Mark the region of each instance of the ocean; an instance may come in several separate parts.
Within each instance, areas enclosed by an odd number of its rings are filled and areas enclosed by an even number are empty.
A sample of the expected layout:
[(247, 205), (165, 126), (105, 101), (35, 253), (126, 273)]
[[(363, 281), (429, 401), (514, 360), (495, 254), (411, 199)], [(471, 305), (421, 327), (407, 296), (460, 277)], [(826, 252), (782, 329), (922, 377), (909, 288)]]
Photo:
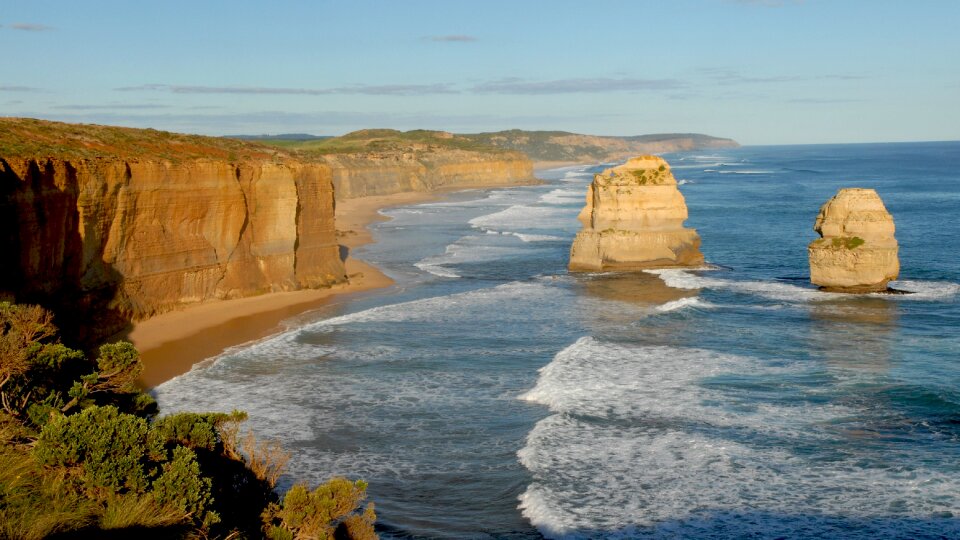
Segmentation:
[[(382, 538), (792, 538), (960, 538), (960, 142), (752, 147), (667, 154), (690, 211), (686, 226), (698, 229), (708, 265), (704, 269), (570, 275), (565, 268), (588, 184), (603, 165), (546, 170), (544, 185), (457, 193), (440, 202), (384, 210), (392, 220), (374, 225), (376, 241), (355, 253), (397, 280), (393, 288), (352, 296), (291, 321), (288, 332), (232, 349), (155, 389), (163, 411), (245, 409), (257, 434), (278, 439), (294, 454), (282, 486), (297, 479), (316, 484), (335, 474), (368, 480)], [(875, 187), (894, 217), (900, 249), (902, 295), (845, 295), (822, 293), (809, 284), (806, 245), (818, 236), (812, 229), (819, 207), (842, 187)]]

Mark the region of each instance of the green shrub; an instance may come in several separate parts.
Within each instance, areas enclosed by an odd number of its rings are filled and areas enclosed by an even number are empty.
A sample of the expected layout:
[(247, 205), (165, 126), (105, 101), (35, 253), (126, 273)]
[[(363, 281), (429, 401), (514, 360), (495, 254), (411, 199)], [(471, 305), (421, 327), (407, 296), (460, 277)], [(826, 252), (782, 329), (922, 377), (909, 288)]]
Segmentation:
[(376, 538), (373, 527), (375, 516), (373, 503), (367, 504), (365, 508), (360, 508), (366, 497), (366, 483), (361, 481), (351, 482), (342, 478), (335, 478), (310, 491), (305, 484), (296, 484), (286, 493), (281, 504), (271, 504), (263, 514), (265, 535), (272, 540), (282, 540), (296, 538), (333, 539), (336, 531), (338, 537), (345, 536), (349, 538)]
[(179, 510), (185, 515), (194, 516), (202, 520), (205, 525), (210, 525), (219, 521), (219, 517), (207, 510), (212, 502), (210, 479), (201, 475), (200, 468), (193, 450), (182, 446), (177, 446), (173, 451), (173, 456), (171, 460), (163, 464), (160, 476), (153, 482), (152, 491), (156, 502), (162, 506)]
[(832, 247), (837, 248), (843, 248), (851, 250), (855, 249), (865, 243), (863, 239), (859, 237), (836, 237), (832, 239)]
[(75, 415), (58, 417), (43, 428), (34, 451), (35, 458), (42, 465), (82, 469), (81, 481), (91, 494), (99, 498), (125, 491), (144, 492), (149, 484), (148, 476), (151, 471), (144, 466), (148, 459), (162, 456), (162, 448), (148, 439), (148, 426), (146, 420), (129, 414), (120, 413), (114, 406), (92, 406)]
[(230, 416), (222, 413), (210, 413), (204, 414), (185, 412), (163, 417), (154, 422), (152, 429), (154, 436), (160, 438), (162, 444), (176, 443), (191, 448), (200, 448), (212, 451), (222, 444), (217, 427)]
[(373, 503), (363, 506), (366, 484), (337, 479), (310, 491), (299, 485), (280, 503), (274, 488), (290, 456), (277, 441), (258, 440), (252, 432), (239, 432), (246, 413), (179, 413), (155, 420), (156, 400), (134, 387), (143, 365), (134, 346), (124, 342), (101, 346), (96, 361), (59, 343), (50, 313), (38, 307), (0, 303), (0, 538), (41, 538), (61, 534), (96, 538), (104, 529), (131, 535), (150, 530), (162, 537), (274, 537), (375, 538)]

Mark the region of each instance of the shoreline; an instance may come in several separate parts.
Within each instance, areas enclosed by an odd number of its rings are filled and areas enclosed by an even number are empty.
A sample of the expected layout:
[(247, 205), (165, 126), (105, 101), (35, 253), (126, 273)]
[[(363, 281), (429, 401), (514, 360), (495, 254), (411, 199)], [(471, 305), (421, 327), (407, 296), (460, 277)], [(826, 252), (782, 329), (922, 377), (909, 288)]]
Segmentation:
[(374, 241), (369, 225), (389, 219), (378, 212), (383, 209), (439, 200), (452, 193), (474, 189), (510, 188), (542, 183), (535, 177), (526, 183), (507, 184), (489, 183), (464, 185), (425, 192), (404, 192), (386, 195), (377, 195), (336, 201), (335, 218), (338, 243), (349, 251), (344, 262), (348, 281), (328, 288), (271, 293), (238, 299), (209, 301), (162, 314), (136, 323), (126, 338), (139, 350), (144, 369), (136, 383), (143, 389), (148, 390), (189, 371), (198, 363), (216, 356), (229, 348), (263, 339), (284, 331), (283, 322), (309, 311), (330, 305), (351, 295), (391, 286), (395, 282), (376, 267), (349, 255), (353, 250)]
[(144, 369), (137, 382), (141, 388), (148, 390), (189, 371), (198, 363), (220, 354), (228, 348), (266, 338), (284, 330), (283, 322), (296, 316), (341, 300), (350, 295), (391, 286), (395, 282), (374, 266), (353, 257), (349, 253), (361, 246), (373, 242), (373, 235), (367, 226), (388, 219), (378, 212), (386, 208), (438, 200), (453, 190), (430, 192), (409, 192), (336, 201), (337, 241), (349, 251), (344, 263), (348, 281), (328, 288), (271, 293), (238, 299), (210, 301), (169, 312), (136, 323), (127, 338), (139, 349)]

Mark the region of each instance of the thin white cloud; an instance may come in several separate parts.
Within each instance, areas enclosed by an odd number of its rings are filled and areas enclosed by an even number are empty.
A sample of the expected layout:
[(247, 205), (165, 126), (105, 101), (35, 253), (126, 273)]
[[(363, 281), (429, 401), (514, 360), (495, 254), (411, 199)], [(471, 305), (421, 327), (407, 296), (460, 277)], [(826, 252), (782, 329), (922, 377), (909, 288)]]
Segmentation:
[(701, 71), (710, 79), (718, 84), (725, 85), (756, 84), (764, 84), (809, 81), (848, 80), (859, 80), (866, 79), (866, 76), (857, 74), (836, 74), (814, 75), (768, 75), (764, 76), (750, 75), (743, 74), (736, 70), (722, 69), (706, 69)]
[(53, 106), (52, 109), (81, 111), (114, 110), (147, 110), (168, 109), (169, 105), (142, 103), (133, 103), (129, 104), (70, 104)]
[(473, 87), (473, 92), (480, 93), (534, 95), (580, 93), (601, 93), (635, 91), (676, 90), (686, 86), (684, 82), (674, 79), (603, 78), (574, 78), (545, 81), (533, 81), (517, 78), (505, 78), (479, 84)]
[(815, 105), (820, 104), (834, 104), (855, 103), (862, 102), (865, 100), (859, 99), (831, 98), (796, 98), (787, 100), (789, 103), (798, 104), (811, 104)]
[(0, 92), (38, 92), (42, 91), (38, 88), (25, 86), (18, 86), (15, 85), (11, 86), (0, 86)]
[(451, 42), (455, 43), (474, 42), (478, 41), (478, 38), (474, 36), (462, 34), (452, 34), (448, 35), (444, 35), (424, 36), (423, 39), (435, 42)]
[(38, 32), (49, 31), (54, 29), (53, 27), (41, 24), (29, 23), (14, 23), (9, 26), (11, 29), (23, 31), (34, 32)]
[(439, 83), (437, 84), (423, 84), (405, 85), (401, 84), (381, 85), (361, 85), (326, 88), (294, 88), (272, 87), (222, 86), (151, 84), (118, 88), (114, 90), (127, 92), (140, 91), (155, 91), (179, 94), (243, 94), (266, 95), (306, 95), (310, 96), (340, 94), (365, 95), (381, 95), (402, 96), (459, 93), (449, 84)]
[(740, 4), (753, 5), (765, 7), (783, 7), (787, 5), (795, 5), (802, 4), (804, 0), (727, 0)]

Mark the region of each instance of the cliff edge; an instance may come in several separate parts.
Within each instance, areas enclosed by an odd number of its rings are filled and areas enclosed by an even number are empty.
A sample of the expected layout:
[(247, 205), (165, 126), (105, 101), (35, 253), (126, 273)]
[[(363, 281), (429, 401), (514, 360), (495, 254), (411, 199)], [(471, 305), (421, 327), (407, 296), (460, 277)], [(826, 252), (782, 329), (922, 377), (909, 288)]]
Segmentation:
[(72, 313), (77, 324), (61, 319), (59, 323), (79, 341), (95, 340), (122, 330), (129, 323), (187, 304), (280, 291), (329, 286), (347, 279), (336, 239), (332, 174), (327, 165), (303, 162), (269, 148), (216, 139), (144, 130), (72, 125), (21, 119), (0, 119), (0, 230), (4, 258), (0, 266), (0, 295), (17, 301), (43, 304), (64, 317)]
[(642, 156), (630, 159), (625, 163), (597, 174), (588, 189), (586, 204), (579, 217), (585, 228), (578, 233), (571, 248), (569, 270), (574, 271), (633, 270), (652, 268), (698, 266), (705, 260), (699, 250), (700, 239), (695, 230), (682, 227), (688, 215), (684, 199), (666, 161), (656, 156)]
[(298, 140), (282, 140), (260, 139), (264, 143), (282, 148), (308, 161), (324, 163), (330, 167), (337, 199), (342, 200), (367, 196), (377, 196), (405, 192), (428, 192), (454, 188), (485, 187), (534, 183), (533, 163), (525, 154), (474, 141), (470, 137), (442, 131), (414, 130), (403, 132), (390, 129), (366, 129), (331, 138)]
[(894, 235), (895, 227), (892, 215), (887, 211), (880, 197), (874, 189), (854, 188), (844, 188), (822, 206), (815, 222), (814, 230), (823, 237), (814, 241), (808, 246), (811, 282), (828, 291), (861, 293), (887, 290), (888, 282), (897, 278), (899, 272), (898, 245)]

